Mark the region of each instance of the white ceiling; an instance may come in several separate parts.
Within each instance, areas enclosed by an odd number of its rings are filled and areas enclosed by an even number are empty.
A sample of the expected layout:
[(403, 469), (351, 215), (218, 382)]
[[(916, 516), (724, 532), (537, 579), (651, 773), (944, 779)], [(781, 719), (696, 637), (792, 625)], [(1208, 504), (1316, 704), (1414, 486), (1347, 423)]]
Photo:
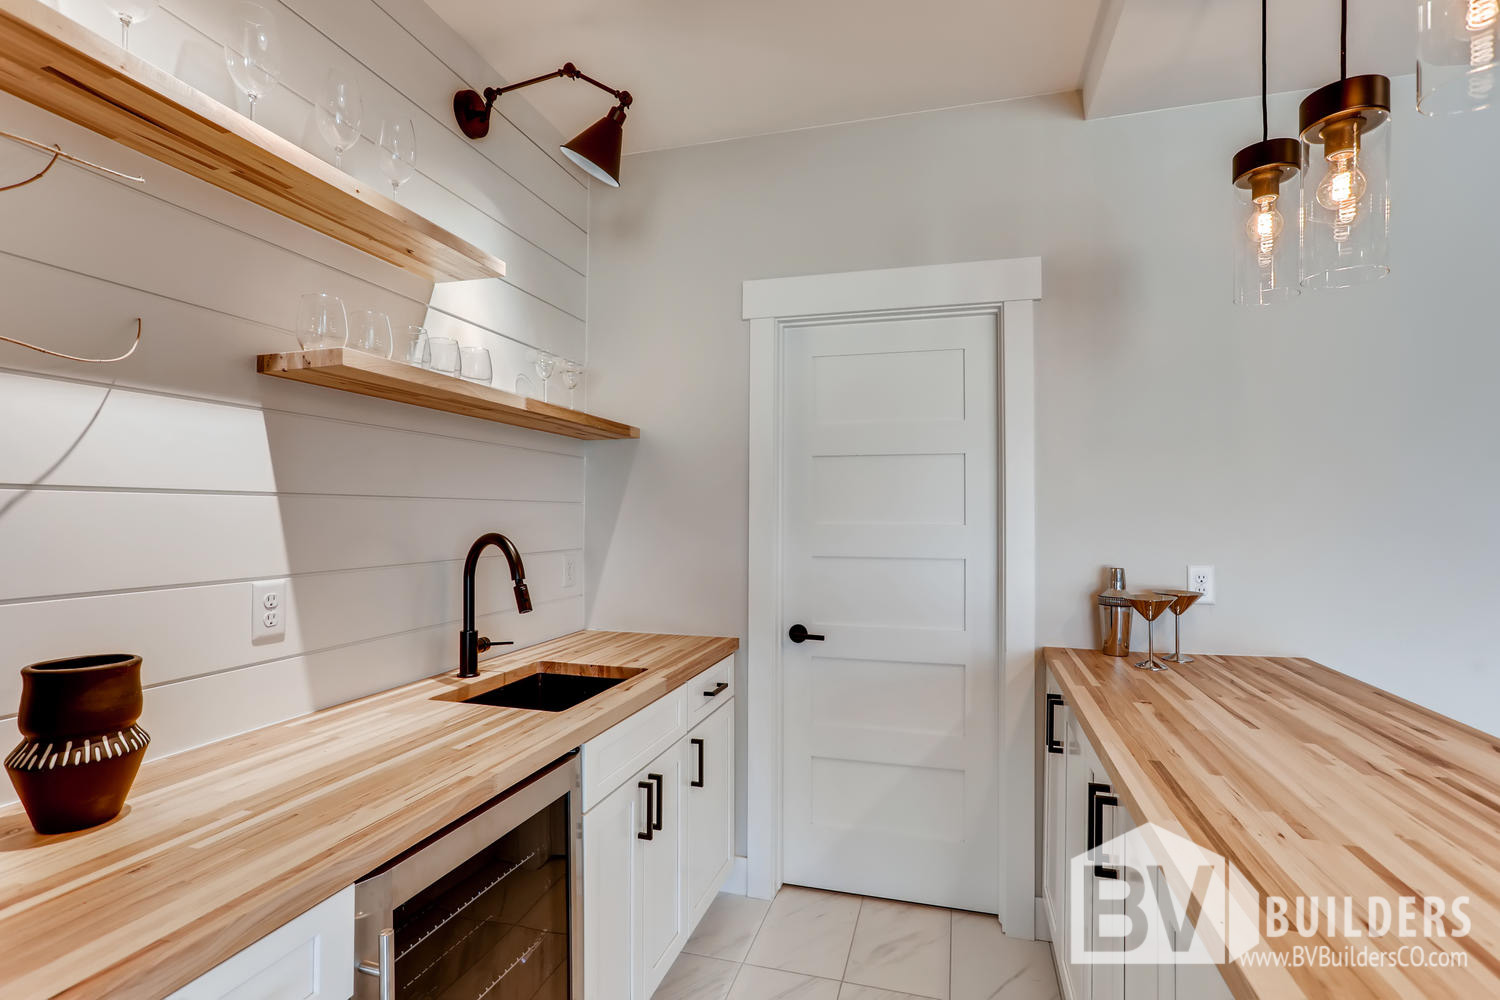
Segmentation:
[[(432, 7), (513, 80), (549, 71), (568, 61), (612, 86), (630, 90), (636, 99), (625, 132), (628, 153), (1081, 88), (1088, 116), (1116, 115), (1246, 96), (1259, 90), (1259, 5), (1253, 0), (668, 0), (534, 0), (524, 3), (489, 0), (428, 0)], [(1338, 0), (1271, 0), (1272, 91), (1308, 90), (1337, 76)], [(1412, 0), (1351, 0), (1350, 72), (1411, 73), (1415, 17)], [(567, 138), (608, 111), (610, 98), (581, 82), (554, 81), (525, 91), (528, 100)]]

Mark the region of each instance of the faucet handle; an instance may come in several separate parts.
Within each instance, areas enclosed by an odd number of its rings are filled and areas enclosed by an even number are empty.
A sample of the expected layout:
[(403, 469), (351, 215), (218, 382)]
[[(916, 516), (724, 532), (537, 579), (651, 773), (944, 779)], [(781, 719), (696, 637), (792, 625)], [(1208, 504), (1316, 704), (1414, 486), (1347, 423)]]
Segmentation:
[(496, 646), (507, 646), (514, 645), (514, 641), (493, 641), (486, 637), (482, 636), (477, 639), (476, 646), (476, 650), (479, 654), (485, 652)]

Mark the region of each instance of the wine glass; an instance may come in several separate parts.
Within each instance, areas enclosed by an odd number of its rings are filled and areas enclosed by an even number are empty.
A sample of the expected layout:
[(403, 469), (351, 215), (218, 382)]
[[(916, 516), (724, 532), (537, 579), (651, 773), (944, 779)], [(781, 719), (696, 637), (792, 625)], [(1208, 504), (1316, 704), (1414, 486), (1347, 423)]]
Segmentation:
[(1157, 661), (1154, 651), (1154, 623), (1174, 602), (1174, 598), (1157, 592), (1147, 591), (1130, 593), (1126, 596), (1133, 608), (1148, 621), (1148, 656), (1146, 660), (1135, 663), (1136, 667), (1155, 671), (1169, 669)]
[(460, 374), (463, 379), (474, 382), (487, 385), (493, 380), (492, 358), (488, 349), (464, 345), (460, 350)]
[(363, 105), (358, 87), (352, 80), (331, 69), (324, 80), (318, 101), (317, 122), (320, 133), (335, 151), (335, 166), (341, 169), (343, 154), (359, 142)]
[(121, 47), (128, 51), (129, 30), (132, 25), (147, 19), (157, 6), (156, 0), (108, 0), (107, 6), (110, 11), (121, 23)]
[(280, 64), (280, 47), (274, 17), (269, 9), (250, 0), (243, 0), (235, 5), (231, 41), (224, 48), (227, 67), (236, 87), (249, 98), (249, 119), (254, 120), (256, 102), (271, 90), (279, 76)]
[(380, 149), (379, 166), (391, 185), (393, 201), (396, 197), (399, 187), (414, 175), (416, 154), (414, 124), (408, 119), (388, 119), (382, 122), (379, 140)]
[(573, 362), (566, 362), (563, 371), (563, 383), (569, 391), (569, 407), (577, 409), (574, 405), (576, 390), (581, 380), (584, 370), (583, 366)]
[(548, 380), (552, 377), (558, 361), (555, 356), (545, 352), (538, 352), (534, 364), (535, 369), (542, 382), (542, 392), (541, 399), (545, 402), (547, 398), (547, 392)]
[(348, 337), (347, 319), (344, 305), (339, 297), (323, 293), (310, 293), (301, 296), (296, 332), (301, 347), (305, 350), (315, 350), (345, 347)]
[(374, 310), (359, 310), (350, 315), (350, 333), (348, 346), (356, 350), (390, 360), (394, 351), (393, 337), (389, 319), (385, 313)]
[(1183, 613), (1191, 607), (1203, 596), (1200, 591), (1167, 589), (1159, 591), (1162, 595), (1173, 597), (1173, 602), (1170, 609), (1174, 616), (1174, 653), (1163, 657), (1167, 661), (1183, 664), (1193, 663), (1192, 657), (1182, 655), (1180, 643), (1180, 619)]

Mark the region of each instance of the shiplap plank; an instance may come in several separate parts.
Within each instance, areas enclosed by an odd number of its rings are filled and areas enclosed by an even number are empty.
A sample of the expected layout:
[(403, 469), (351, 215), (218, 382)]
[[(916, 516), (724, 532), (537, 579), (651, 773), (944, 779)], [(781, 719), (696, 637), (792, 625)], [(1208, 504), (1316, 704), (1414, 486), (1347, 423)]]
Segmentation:
[[(429, 431), (479, 440), (512, 442), (543, 450), (581, 455), (580, 447), (557, 436), (508, 428), (468, 419), (280, 382), (255, 374), (255, 355), (297, 349), (296, 340), (286, 329), (226, 314), (215, 309), (142, 292), (114, 282), (86, 277), (56, 266), (0, 255), (0, 288), (26, 289), (26, 294), (7, 298), (8, 327), (58, 350), (85, 355), (116, 354), (134, 333), (133, 317), (142, 317), (145, 331), (141, 345), (132, 358), (106, 368), (88, 368), (0, 343), (0, 367), (42, 372), (70, 378), (106, 379), (115, 384)], [(511, 389), (516, 373), (531, 372), (535, 353), (530, 347), (493, 334), (445, 314), (409, 310), (395, 321), (425, 322), (432, 333), (491, 349), (498, 387)], [(271, 312), (272, 304), (286, 326), (293, 324), (297, 297), (276, 295), (259, 312)]]
[(126, 390), (114, 387), (0, 373), (0, 426), (26, 429), (0, 440), (0, 483), (111, 489), (146, 489), (485, 499), (583, 501), (583, 458), (288, 413)]
[[(15, 713), (21, 689), (20, 664), (119, 648), (143, 656), (142, 681), (149, 687), (259, 662), (302, 656), (383, 636), (444, 626), (452, 638), (448, 659), (456, 657), (461, 604), (462, 556), (443, 562), (295, 576), (289, 579), (284, 601), (286, 633), (282, 639), (251, 641), (252, 605), (250, 582), (142, 591), (0, 605), (0, 631), (6, 638), (6, 657), (17, 669), (0, 670), (0, 716)], [(476, 589), (476, 612), (496, 623), (495, 640), (535, 639), (539, 624), (551, 621), (551, 614), (517, 615), (504, 558), (487, 555), (481, 560)], [(580, 590), (563, 587), (564, 552), (522, 553), (537, 610), (580, 596)]]
[(0, 601), (250, 578), (443, 560), (465, 551), (474, 539), (489, 531), (503, 531), (522, 547), (540, 551), (578, 549), (583, 545), (583, 505), (578, 503), (411, 499), (368, 497), (71, 491), (67, 490), (0, 490), (0, 552), (6, 553), (6, 563), (23, 571), (0, 574)]

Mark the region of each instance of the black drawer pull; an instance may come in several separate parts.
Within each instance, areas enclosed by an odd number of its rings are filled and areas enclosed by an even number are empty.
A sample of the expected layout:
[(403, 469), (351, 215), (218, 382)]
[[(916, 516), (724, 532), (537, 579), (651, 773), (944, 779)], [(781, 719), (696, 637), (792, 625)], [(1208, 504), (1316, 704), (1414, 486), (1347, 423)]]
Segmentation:
[[(1111, 787), (1106, 783), (1090, 782), (1088, 786), (1089, 803), (1088, 812), (1087, 850), (1091, 857), (1096, 856), (1098, 849), (1103, 844), (1103, 810), (1105, 806), (1119, 806), (1119, 800), (1111, 791)], [(1095, 864), (1091, 867), (1095, 877), (1109, 879), (1118, 879), (1120, 874), (1117, 868)]]
[(712, 698), (716, 697), (724, 691), (728, 689), (729, 685), (727, 682), (718, 682), (712, 690), (703, 692), (703, 697)]
[(690, 782), (691, 787), (701, 788), (705, 787), (705, 740), (694, 738), (689, 742), (696, 747), (697, 755), (697, 779)]
[(639, 840), (653, 841), (655, 828), (652, 821), (655, 799), (655, 785), (650, 781), (642, 781), (638, 783), (638, 787), (647, 790), (645, 814), (646, 818), (645, 831), (636, 833)]
[(664, 779), (661, 774), (648, 774), (648, 780), (655, 784), (655, 810), (654, 827), (655, 831), (661, 831), (663, 827)]
[(801, 643), (805, 641), (825, 641), (824, 635), (810, 633), (805, 626), (799, 623), (791, 626), (788, 632), (788, 637), (795, 643)]
[(1064, 750), (1063, 743), (1055, 737), (1055, 710), (1065, 702), (1060, 694), (1048, 692), (1046, 696), (1045, 746), (1048, 753), (1053, 754), (1063, 754)]

